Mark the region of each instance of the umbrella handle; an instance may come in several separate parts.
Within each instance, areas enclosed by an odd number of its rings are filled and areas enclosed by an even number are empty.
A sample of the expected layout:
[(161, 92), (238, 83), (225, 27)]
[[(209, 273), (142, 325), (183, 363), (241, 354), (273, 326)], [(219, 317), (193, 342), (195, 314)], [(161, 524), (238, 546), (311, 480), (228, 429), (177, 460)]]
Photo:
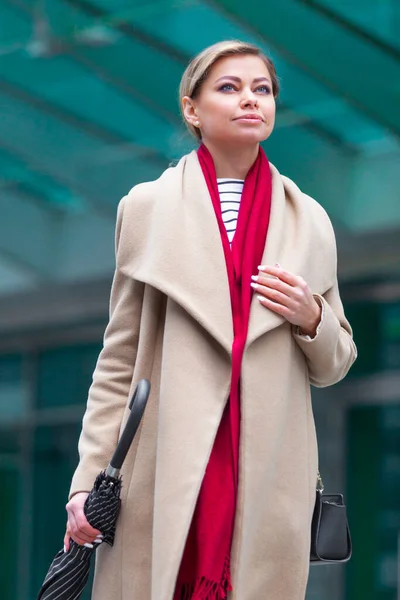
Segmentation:
[(146, 379), (141, 379), (138, 384), (129, 405), (131, 412), (120, 439), (109, 465), (106, 470), (106, 474), (113, 477), (117, 477), (124, 461), (142, 418), (150, 392), (150, 382)]

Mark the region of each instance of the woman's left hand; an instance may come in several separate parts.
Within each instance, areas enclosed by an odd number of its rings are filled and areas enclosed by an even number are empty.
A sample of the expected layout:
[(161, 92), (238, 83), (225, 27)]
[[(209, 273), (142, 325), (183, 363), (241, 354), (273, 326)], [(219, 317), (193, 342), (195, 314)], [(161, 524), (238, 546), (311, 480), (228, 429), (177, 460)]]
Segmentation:
[(317, 302), (307, 284), (302, 277), (294, 275), (278, 266), (261, 266), (259, 269), (259, 275), (252, 277), (253, 282), (251, 285), (259, 295), (258, 299), (264, 306), (286, 318), (289, 322), (300, 327), (303, 334), (314, 337), (321, 318), (321, 307)]

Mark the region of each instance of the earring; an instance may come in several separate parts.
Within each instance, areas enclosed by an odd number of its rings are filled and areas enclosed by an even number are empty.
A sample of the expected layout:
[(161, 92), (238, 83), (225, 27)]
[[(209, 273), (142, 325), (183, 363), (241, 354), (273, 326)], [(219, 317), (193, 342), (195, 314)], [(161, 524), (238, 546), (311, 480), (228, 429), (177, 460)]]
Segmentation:
[(194, 125), (196, 126), (194, 127), (199, 127), (200, 126), (200, 122), (199, 121), (195, 121)]

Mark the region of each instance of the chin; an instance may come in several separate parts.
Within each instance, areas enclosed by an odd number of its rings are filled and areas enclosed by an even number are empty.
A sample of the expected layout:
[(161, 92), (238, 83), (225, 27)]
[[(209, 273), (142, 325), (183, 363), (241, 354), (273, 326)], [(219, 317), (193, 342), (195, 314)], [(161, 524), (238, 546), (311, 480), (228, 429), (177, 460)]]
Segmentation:
[(232, 143), (243, 144), (258, 144), (264, 141), (269, 137), (272, 132), (269, 128), (263, 127), (262, 130), (258, 130), (244, 129), (240, 131), (236, 131), (232, 136)]
[(265, 141), (270, 135), (272, 131), (255, 131), (247, 130), (229, 132), (225, 130), (220, 132), (214, 132), (212, 139), (209, 138), (212, 142), (220, 146), (228, 147), (234, 145), (238, 146), (255, 145)]
[(258, 144), (262, 142), (268, 138), (270, 134), (264, 135), (260, 135), (260, 133), (254, 132), (246, 132), (246, 134), (237, 135), (232, 138), (231, 143), (234, 143), (242, 145), (249, 145)]

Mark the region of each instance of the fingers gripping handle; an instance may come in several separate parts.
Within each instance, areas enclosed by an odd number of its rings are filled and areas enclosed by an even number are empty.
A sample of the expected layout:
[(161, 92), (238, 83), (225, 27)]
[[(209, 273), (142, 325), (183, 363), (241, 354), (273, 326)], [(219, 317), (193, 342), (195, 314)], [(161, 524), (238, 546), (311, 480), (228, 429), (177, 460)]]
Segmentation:
[(120, 439), (106, 472), (108, 475), (116, 477), (121, 468), (134, 437), (141, 421), (150, 392), (150, 382), (145, 379), (141, 379), (138, 384), (129, 405), (131, 412)]

